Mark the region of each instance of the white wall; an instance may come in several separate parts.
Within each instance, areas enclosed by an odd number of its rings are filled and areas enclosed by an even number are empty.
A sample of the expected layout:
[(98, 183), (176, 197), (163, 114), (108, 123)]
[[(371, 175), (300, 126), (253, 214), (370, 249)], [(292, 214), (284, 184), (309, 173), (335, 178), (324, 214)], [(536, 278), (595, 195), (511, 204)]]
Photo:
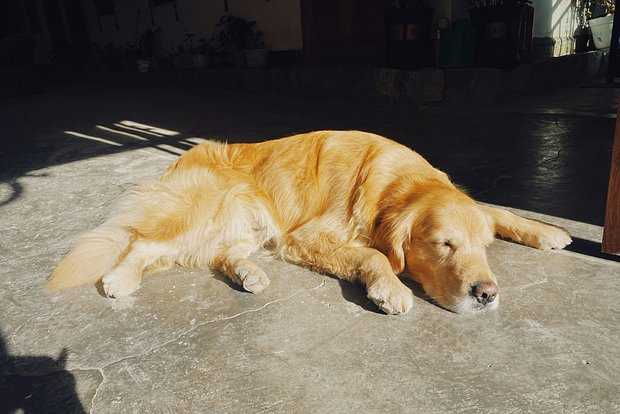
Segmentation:
[[(273, 50), (281, 50), (302, 49), (302, 41), (300, 0), (228, 0), (230, 14), (257, 21), (258, 28), (264, 32), (266, 46)], [(219, 18), (225, 13), (223, 0), (177, 0), (179, 21), (176, 20), (173, 3), (163, 5), (153, 8), (154, 25), (163, 29), (162, 37), (164, 49), (170, 52), (183, 42), (185, 33), (196, 33), (196, 40), (202, 37), (209, 39)], [(82, 0), (92, 41), (102, 46), (110, 42), (119, 45), (135, 42), (141, 33), (151, 27), (151, 12), (148, 6), (150, 0), (125, 0), (115, 2), (119, 29), (115, 27), (114, 16), (101, 17), (101, 31), (92, 0)]]

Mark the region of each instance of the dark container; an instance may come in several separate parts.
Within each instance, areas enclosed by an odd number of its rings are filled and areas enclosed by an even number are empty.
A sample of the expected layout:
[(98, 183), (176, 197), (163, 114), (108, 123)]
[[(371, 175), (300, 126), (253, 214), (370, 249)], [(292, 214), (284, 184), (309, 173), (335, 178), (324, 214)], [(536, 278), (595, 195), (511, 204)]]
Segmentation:
[(476, 44), (475, 61), (477, 65), (482, 66), (505, 68), (516, 66), (520, 63), (531, 60), (532, 52), (532, 37), (534, 10), (532, 6), (517, 1), (513, 2), (507, 2), (502, 5), (485, 7), (470, 8), (470, 17), (475, 30)]
[(387, 8), (386, 13), (387, 55), (387, 63), (389, 67), (408, 69), (414, 69), (434, 65), (434, 55), (432, 33), (433, 8), (420, 5), (412, 8)]

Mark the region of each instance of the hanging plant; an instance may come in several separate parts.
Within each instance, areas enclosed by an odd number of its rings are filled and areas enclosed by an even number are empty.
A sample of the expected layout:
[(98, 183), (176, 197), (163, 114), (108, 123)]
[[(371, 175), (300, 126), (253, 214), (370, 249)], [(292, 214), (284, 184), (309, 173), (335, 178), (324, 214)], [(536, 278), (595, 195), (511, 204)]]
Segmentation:
[(575, 6), (575, 11), (577, 22), (577, 29), (583, 29), (588, 27), (588, 20), (598, 17), (601, 17), (615, 12), (615, 0), (577, 0)]

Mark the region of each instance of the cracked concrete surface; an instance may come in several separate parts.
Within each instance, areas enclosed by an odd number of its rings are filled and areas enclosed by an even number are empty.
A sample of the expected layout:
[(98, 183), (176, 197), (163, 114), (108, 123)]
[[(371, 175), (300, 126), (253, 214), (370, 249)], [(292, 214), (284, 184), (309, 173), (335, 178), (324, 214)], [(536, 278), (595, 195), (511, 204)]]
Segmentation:
[[(411, 113), (401, 108), (374, 109), (350, 102), (319, 105), (314, 101), (232, 94), (214, 96), (166, 90), (134, 91), (79, 88), (12, 100), (1, 118), (5, 134), (15, 137), (1, 153), (0, 210), (0, 331), (5, 350), (0, 352), (0, 410), (20, 405), (35, 412), (154, 413), (201, 412), (236, 413), (258, 412), (422, 412), (426, 413), (585, 412), (618, 412), (620, 408), (620, 307), (620, 263), (571, 251), (546, 252), (498, 240), (489, 250), (489, 262), (499, 278), (503, 301), (497, 311), (471, 316), (454, 315), (426, 301), (417, 286), (411, 285), (417, 295), (412, 313), (399, 317), (383, 316), (365, 297), (360, 287), (265, 257), (256, 258), (272, 279), (270, 287), (258, 296), (239, 291), (224, 278), (207, 270), (174, 269), (146, 278), (141, 289), (131, 297), (115, 301), (104, 299), (92, 285), (49, 296), (42, 288), (47, 275), (79, 234), (102, 221), (111, 204), (132, 184), (159, 175), (172, 159), (199, 137), (251, 140), (288, 133), (286, 122), (295, 130), (356, 126), (407, 139), (410, 146), (428, 149), (437, 165), (456, 173), (471, 168), (459, 162), (475, 160), (475, 154), (459, 149), (456, 136), (473, 136), (473, 124), (454, 120), (494, 116), (487, 128), (502, 128), (503, 124), (551, 125), (561, 138), (588, 131), (610, 133), (614, 126), (603, 103), (610, 90), (598, 90), (584, 117), (571, 112), (551, 120), (527, 108), (544, 106), (544, 99), (528, 104), (465, 114)], [(563, 225), (585, 244), (599, 243), (603, 232), (597, 222), (599, 201), (583, 194), (587, 185), (600, 189), (600, 182), (572, 183), (571, 151), (581, 152), (588, 160), (606, 150), (580, 146), (578, 136), (573, 143), (560, 138), (539, 147), (528, 172), (516, 167), (518, 154), (507, 154), (514, 163), (506, 187), (512, 194), (485, 188), (506, 170), (498, 167), (473, 193), (485, 194), (485, 202), (504, 202), (518, 196), (528, 197), (527, 186), (532, 186), (533, 206), (552, 215), (521, 211), (525, 215)], [(144, 131), (124, 131), (144, 138), (147, 142), (100, 128), (124, 130), (114, 124), (127, 119), (180, 132), (178, 136), (158, 137)], [(539, 162), (547, 162), (551, 153), (561, 158), (551, 181), (559, 207), (547, 200)], [(425, 140), (434, 124), (440, 130), (452, 122), (445, 143)], [(483, 172), (502, 162), (487, 153)], [(456, 152), (437, 163), (442, 145)], [(475, 182), (479, 168), (463, 178)], [(520, 152), (529, 155), (526, 136)], [(605, 175), (596, 169), (588, 179)], [(91, 138), (62, 133), (70, 130)], [(444, 118), (444, 126), (431, 123)], [(558, 110), (557, 96), (550, 100)], [(415, 130), (423, 131), (417, 143)], [(582, 198), (580, 206), (570, 201)]]

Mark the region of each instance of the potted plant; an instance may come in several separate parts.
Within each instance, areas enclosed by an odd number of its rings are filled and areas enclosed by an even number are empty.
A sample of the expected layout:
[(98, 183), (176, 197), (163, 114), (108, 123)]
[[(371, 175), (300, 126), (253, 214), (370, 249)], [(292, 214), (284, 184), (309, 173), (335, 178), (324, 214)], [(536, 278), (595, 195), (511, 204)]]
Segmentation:
[(208, 66), (209, 62), (209, 47), (207, 41), (202, 37), (196, 46), (194, 40), (195, 34), (193, 33), (186, 33), (182, 44), (178, 46), (176, 51), (173, 55), (173, 63), (176, 68), (184, 69), (201, 68)]
[(588, 21), (590, 28), (594, 45), (598, 49), (610, 48), (615, 8), (615, 2), (612, 0), (595, 0), (591, 8), (591, 19)]
[(212, 39), (213, 49), (214, 54), (219, 64), (241, 66), (245, 63), (248, 67), (266, 67), (268, 50), (264, 46), (263, 33), (257, 29), (256, 22), (230, 15), (224, 15), (219, 21)]
[(575, 41), (575, 53), (581, 53), (588, 50), (588, 44), (591, 37), (590, 29), (588, 22), (591, 16), (591, 9), (593, 1), (591, 0), (578, 0), (575, 5), (575, 11), (577, 22), (575, 31), (573, 36)]
[(244, 53), (246, 65), (251, 68), (262, 68), (267, 66), (268, 51), (265, 46), (263, 38), (263, 33), (255, 28), (255, 22), (253, 22), (252, 30), (248, 32), (246, 36)]
[(612, 0), (578, 0), (575, 5), (575, 11), (577, 18), (577, 27), (574, 34), (575, 42), (575, 53), (585, 52), (593, 47), (597, 49), (609, 48), (611, 39), (611, 33), (613, 25), (613, 14), (615, 11), (615, 2)]

